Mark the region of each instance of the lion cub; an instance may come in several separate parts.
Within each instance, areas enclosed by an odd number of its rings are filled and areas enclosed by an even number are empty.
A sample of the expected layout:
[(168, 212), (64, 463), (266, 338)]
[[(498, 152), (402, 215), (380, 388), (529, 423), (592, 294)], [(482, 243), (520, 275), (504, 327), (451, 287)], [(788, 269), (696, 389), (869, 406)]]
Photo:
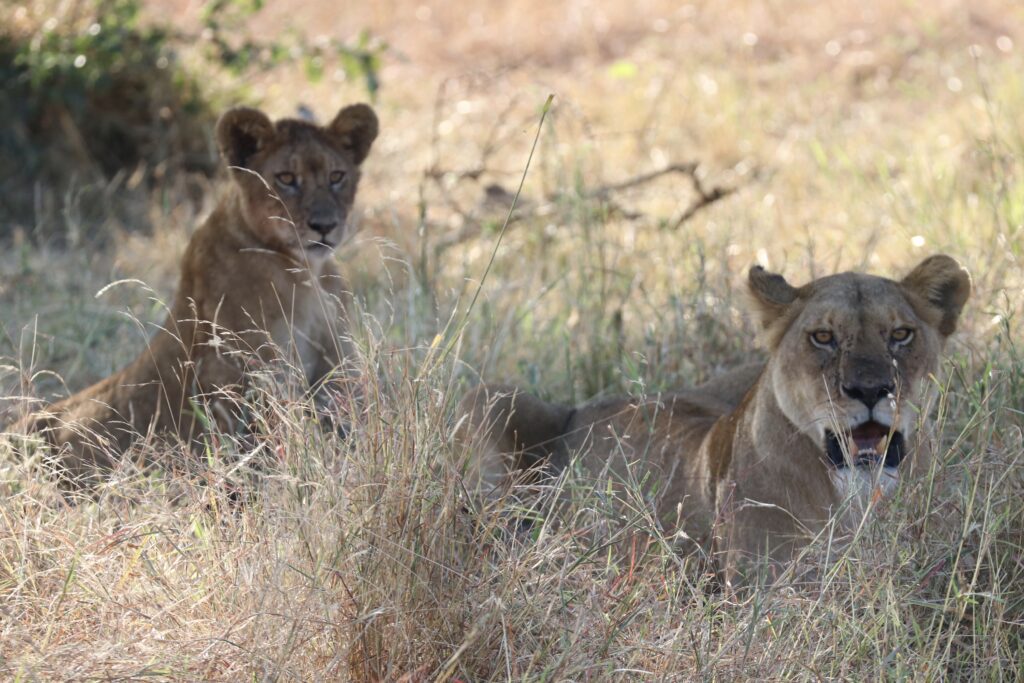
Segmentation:
[(183, 256), (179, 286), (168, 316), (139, 356), (124, 369), (28, 418), (20, 433), (37, 433), (56, 449), (63, 473), (75, 481), (113, 466), (120, 455), (139, 437), (154, 431), (192, 442), (212, 421), (224, 431), (235, 431), (243, 418), (234, 401), (244, 388), (251, 362), (288, 362), (301, 369), (314, 388), (347, 359), (345, 330), (345, 285), (330, 255), (345, 236), (363, 164), (378, 133), (378, 118), (365, 103), (342, 108), (330, 124), (323, 127), (300, 120), (285, 119), (274, 122), (257, 109), (238, 107), (225, 112), (216, 125), (216, 141), (231, 174), (230, 188), (208, 219), (193, 235)]
[(681, 532), (714, 553), (727, 581), (734, 582), (752, 561), (767, 558), (775, 564), (785, 562), (854, 498), (870, 501), (890, 490), (905, 471), (920, 471), (929, 454), (928, 436), (917, 429), (944, 343), (953, 332), (971, 289), (970, 276), (953, 258), (941, 255), (926, 259), (900, 281), (852, 272), (823, 277), (799, 287), (756, 266), (749, 273), (748, 286), (769, 357), (766, 363), (745, 366), (694, 389), (641, 400), (626, 398), (601, 399), (575, 407), (548, 403), (511, 387), (478, 387), (464, 396), (456, 419), (463, 418), (458, 436), (470, 449), (469, 484), (486, 495), (515, 471), (536, 468), (557, 474), (576, 453), (584, 470), (592, 476), (621, 483), (631, 471), (636, 481), (655, 482), (650, 494), (666, 531)]

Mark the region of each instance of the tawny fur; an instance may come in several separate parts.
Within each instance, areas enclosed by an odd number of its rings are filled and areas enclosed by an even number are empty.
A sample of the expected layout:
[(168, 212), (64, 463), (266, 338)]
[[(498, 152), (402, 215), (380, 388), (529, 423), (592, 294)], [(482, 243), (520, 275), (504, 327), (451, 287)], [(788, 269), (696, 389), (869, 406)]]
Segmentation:
[[(929, 457), (929, 436), (918, 429), (921, 408), (927, 404), (929, 376), (936, 372), (944, 342), (953, 331), (971, 287), (967, 271), (947, 255), (928, 258), (900, 282), (855, 272), (830, 275), (796, 289), (779, 276), (752, 268), (748, 285), (769, 358), (766, 363), (743, 366), (702, 386), (643, 400), (610, 397), (574, 407), (549, 403), (509, 386), (480, 386), (467, 393), (460, 405), (458, 439), (470, 449), (472, 459), (467, 477), (471, 489), (487, 494), (519, 469), (541, 467), (556, 473), (577, 453), (585, 470), (595, 477), (611, 472), (611, 479), (656, 482), (656, 512), (668, 533), (681, 532), (715, 554), (725, 579), (736, 581), (750, 562), (766, 558), (775, 564), (785, 562), (827, 523), (844, 499), (833, 480), (837, 469), (825, 456), (825, 430), (863, 420), (864, 405), (844, 394), (844, 387), (873, 373), (894, 384), (893, 398), (867, 411), (893, 423), (906, 437), (911, 455), (899, 472), (920, 472)], [(807, 336), (824, 328), (835, 336), (835, 348), (823, 349), (812, 344)], [(911, 343), (892, 343), (893, 329), (914, 329)]]
[(363, 162), (378, 131), (377, 117), (367, 105), (352, 105), (341, 110), (330, 125), (322, 127), (296, 120), (272, 121), (256, 109), (238, 108), (226, 112), (218, 123), (217, 137), (222, 155), (231, 170), (231, 187), (206, 221), (193, 235), (182, 259), (180, 281), (168, 316), (139, 356), (121, 371), (29, 417), (13, 431), (40, 434), (54, 449), (57, 461), (67, 476), (76, 481), (114, 466), (122, 453), (143, 434), (158, 433), (193, 442), (212, 419), (221, 430), (235, 431), (243, 418), (233, 399), (243, 393), (251, 364), (286, 362), (299, 367), (313, 387), (350, 356), (345, 325), (346, 286), (330, 254), (344, 237)]

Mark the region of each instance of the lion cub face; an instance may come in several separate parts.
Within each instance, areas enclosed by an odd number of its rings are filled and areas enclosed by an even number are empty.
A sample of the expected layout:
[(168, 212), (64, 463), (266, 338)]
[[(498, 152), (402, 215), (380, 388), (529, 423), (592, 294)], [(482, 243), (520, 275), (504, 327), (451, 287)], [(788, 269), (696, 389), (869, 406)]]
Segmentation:
[(900, 282), (866, 274), (844, 273), (819, 279), (799, 288), (792, 287), (780, 276), (752, 268), (748, 282), (768, 340), (774, 351), (769, 374), (780, 408), (794, 425), (821, 447), (822, 456), (833, 469), (833, 479), (839, 489), (890, 488), (897, 480), (897, 468), (908, 451), (927, 383), (927, 376), (935, 371), (944, 341), (953, 332), (971, 287), (969, 275), (956, 261), (944, 255), (928, 258)]
[(322, 127), (304, 121), (285, 119), (273, 123), (266, 115), (255, 109), (241, 107), (229, 110), (218, 121), (216, 135), (222, 156), (231, 168), (233, 180), (240, 189), (242, 208), (250, 234), (263, 246), (305, 261), (322, 259), (344, 238), (360, 175), (360, 167), (378, 133), (378, 120), (372, 109), (363, 103), (344, 107), (329, 125)]

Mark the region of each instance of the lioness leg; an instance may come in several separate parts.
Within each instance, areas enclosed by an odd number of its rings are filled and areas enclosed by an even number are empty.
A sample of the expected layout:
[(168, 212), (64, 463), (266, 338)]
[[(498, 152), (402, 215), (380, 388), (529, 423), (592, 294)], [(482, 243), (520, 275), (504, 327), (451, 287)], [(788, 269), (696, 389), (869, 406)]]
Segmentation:
[(504, 385), (489, 386), (479, 385), (464, 396), (456, 413), (459, 424), (456, 439), (468, 448), (471, 458), (466, 471), (466, 483), (471, 489), (486, 493), (491, 491), (505, 480), (509, 474), (544, 468), (556, 471), (563, 466), (565, 449), (562, 437), (573, 411), (571, 407), (546, 402), (515, 387)]
[(801, 529), (799, 524), (791, 513), (781, 508), (761, 505), (743, 506), (728, 506), (714, 533), (714, 552), (720, 569), (719, 578), (734, 589), (765, 582), (772, 583), (776, 581), (813, 534)]

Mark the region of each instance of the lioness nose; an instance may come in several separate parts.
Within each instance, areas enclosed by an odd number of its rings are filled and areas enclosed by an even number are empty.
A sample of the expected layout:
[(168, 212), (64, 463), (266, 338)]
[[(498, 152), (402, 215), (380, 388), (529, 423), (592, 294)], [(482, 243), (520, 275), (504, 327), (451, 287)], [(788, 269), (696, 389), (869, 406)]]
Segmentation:
[(894, 390), (894, 386), (890, 384), (876, 385), (865, 385), (854, 384), (841, 386), (843, 393), (850, 398), (861, 401), (870, 409), (881, 400), (892, 394)]
[(337, 222), (335, 221), (319, 219), (311, 219), (307, 222), (310, 228), (322, 236), (325, 236), (333, 230), (337, 226)]

